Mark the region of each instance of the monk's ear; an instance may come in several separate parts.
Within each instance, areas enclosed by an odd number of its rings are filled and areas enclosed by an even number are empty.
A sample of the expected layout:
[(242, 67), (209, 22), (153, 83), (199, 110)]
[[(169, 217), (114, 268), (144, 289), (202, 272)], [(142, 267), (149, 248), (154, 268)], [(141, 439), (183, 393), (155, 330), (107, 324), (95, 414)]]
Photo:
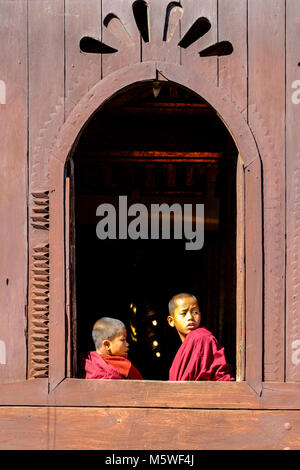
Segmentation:
[(108, 340), (104, 340), (102, 343), (102, 347), (105, 349), (109, 349), (110, 345), (110, 341)]
[(174, 321), (174, 317), (170, 315), (167, 317), (167, 320), (170, 326), (173, 327), (175, 326)]

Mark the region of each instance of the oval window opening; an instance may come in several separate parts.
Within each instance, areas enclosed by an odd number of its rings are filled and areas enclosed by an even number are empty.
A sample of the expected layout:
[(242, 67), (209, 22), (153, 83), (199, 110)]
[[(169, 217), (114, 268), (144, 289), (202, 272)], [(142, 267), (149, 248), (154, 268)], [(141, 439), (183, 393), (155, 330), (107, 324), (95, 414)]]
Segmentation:
[[(169, 367), (181, 342), (177, 332), (167, 324), (168, 303), (172, 296), (180, 292), (189, 292), (197, 297), (202, 315), (201, 325), (209, 329), (225, 348), (227, 362), (236, 369), (236, 256), (237, 210), (236, 179), (238, 152), (230, 134), (212, 107), (200, 97), (183, 87), (169, 82), (161, 82), (159, 94), (154, 93), (153, 82), (149, 81), (132, 87), (117, 94), (95, 113), (81, 134), (66, 171), (71, 178), (70, 207), (70, 253), (72, 305), (71, 319), (73, 363), (73, 376), (76, 376), (76, 358), (82, 352), (94, 349), (91, 332), (95, 321), (104, 316), (118, 318), (126, 324), (130, 348), (129, 358), (147, 380), (168, 380)], [(196, 217), (196, 206), (204, 204), (204, 221)], [(165, 211), (158, 216), (153, 211), (153, 206), (163, 205)], [(200, 247), (202, 227), (205, 242)]]

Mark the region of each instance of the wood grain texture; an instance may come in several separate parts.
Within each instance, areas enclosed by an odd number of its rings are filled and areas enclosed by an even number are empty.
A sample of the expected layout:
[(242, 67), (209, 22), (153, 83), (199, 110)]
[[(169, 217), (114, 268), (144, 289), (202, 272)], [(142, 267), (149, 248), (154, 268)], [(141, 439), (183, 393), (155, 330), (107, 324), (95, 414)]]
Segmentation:
[(1, 248), (0, 263), (0, 337), (2, 352), (0, 363), (0, 382), (24, 380), (26, 376), (26, 336), (27, 272), (27, 209), (26, 205), (27, 193), (27, 176), (28, 172), (27, 157), (27, 11), (26, 2), (18, 0), (13, 2), (1, 2), (0, 37), (1, 44), (0, 55), (1, 66), (0, 70), (1, 92), (0, 107), (0, 165), (1, 183), (0, 194), (0, 244)]
[(279, 409), (284, 407), (286, 409), (300, 409), (300, 382), (265, 382), (263, 385), (263, 390), (261, 403), (263, 408), (274, 409)]
[(300, 137), (299, 133), (300, 121), (300, 106), (299, 99), (300, 77), (300, 69), (298, 65), (300, 60), (299, 51), (299, 22), (294, 19), (299, 17), (299, 2), (292, 0), (288, 0), (287, 5), (286, 30), (286, 44), (287, 48), (286, 67), (287, 80), (286, 85), (286, 157), (287, 205), (287, 235), (286, 300), (286, 381), (300, 381), (300, 318), (299, 314), (300, 304), (300, 265), (299, 261), (300, 247)]
[[(130, 0), (125, 0), (121, 2), (117, 0), (102, 0), (102, 41), (110, 46), (115, 48), (118, 52), (111, 54), (102, 54), (102, 77), (104, 77), (115, 71), (131, 64), (137, 63), (141, 61), (141, 38), (134, 17), (132, 7), (133, 2)], [(128, 40), (125, 40), (116, 34), (110, 27), (106, 27), (103, 23), (109, 14), (114, 14), (120, 21), (128, 35)]]
[[(28, 248), (30, 253), (28, 299), (28, 372), (28, 377), (44, 377), (48, 375), (49, 352), (48, 333), (49, 307), (49, 260), (37, 260), (35, 256), (41, 256), (46, 246), (49, 251), (49, 228), (50, 220), (49, 197), (49, 160), (52, 147), (64, 120), (64, 0), (37, 0), (28, 4), (28, 37), (29, 71), (28, 75), (29, 85), (29, 119), (28, 123), (29, 141), (29, 194), (28, 208), (30, 218)], [(44, 86), (50, 82), (50, 87)]]
[[(64, 117), (64, 0), (37, 0), (28, 3), (28, 29), (29, 73), (29, 108), (30, 170), (30, 192), (38, 192), (48, 187), (48, 169), (49, 151), (59, 129), (63, 123)], [(51, 83), (51, 88), (45, 85)]]
[(294, 450), (300, 450), (300, 411), (261, 411), (197, 410), (114, 408), (103, 408), (17, 407), (0, 407), (0, 448), (5, 449), (94, 450), (160, 449), (219, 450), (223, 449), (246, 450), (282, 450), (288, 447)]
[(191, 408), (190, 402), (194, 400), (192, 409), (207, 409), (216, 410), (220, 409), (235, 410), (291, 410), (300, 409), (300, 382), (286, 383), (267, 382), (262, 384), (262, 393), (260, 398), (247, 383), (243, 382), (228, 383), (224, 382), (187, 382), (135, 381), (123, 381), (121, 390), (120, 383), (115, 381), (99, 380), (65, 379), (52, 391), (48, 392), (48, 378), (37, 378), (33, 380), (22, 381), (15, 383), (0, 383), (0, 406), (42, 406), (81, 407), (85, 406), (96, 407), (123, 407), (140, 408), (187, 409)]
[(231, 99), (243, 115), (247, 116), (247, 110), (248, 98), (247, 94), (248, 66), (247, 61), (248, 57), (247, 42), (247, 0), (221, 0), (218, 5), (219, 29), (219, 40), (222, 41), (226, 40), (231, 42), (233, 46), (233, 52), (230, 56), (219, 57), (218, 85)]
[(194, 382), (179, 383), (164, 381), (126, 381), (122, 382), (122, 393), (120, 390), (120, 385), (114, 381), (102, 381), (75, 379), (67, 379), (54, 391), (52, 396), (49, 396), (49, 403), (64, 406), (70, 405), (83, 406), (84, 403), (88, 406), (118, 406), (147, 407), (153, 408), (158, 407), (190, 408), (190, 402), (195, 396), (195, 402), (192, 407), (199, 408), (235, 408), (237, 403), (239, 408), (260, 408), (259, 396), (244, 382), (237, 382), (233, 383), (225, 382), (202, 382), (201, 384)]
[(97, 54), (90, 54), (80, 51), (79, 43), (82, 37), (87, 36), (97, 39), (101, 39), (101, 0), (66, 0), (65, 5), (65, 117), (67, 117), (73, 108), (81, 98), (97, 81), (101, 79), (101, 55)]
[(150, 41), (146, 43), (142, 41), (142, 61), (155, 60), (180, 63), (180, 48), (177, 43), (180, 41), (180, 21), (171, 39), (169, 42), (163, 40), (165, 23), (166, 22), (167, 8), (170, 3), (170, 0), (152, 0), (150, 5), (149, 12), (150, 36)]
[(236, 180), (237, 205), (236, 232), (236, 277), (237, 281), (236, 288), (236, 380), (244, 380), (245, 376), (245, 293), (245, 192), (244, 169), (242, 160), (240, 154), (237, 161)]
[(259, 393), (261, 393), (262, 369), (262, 353), (263, 349), (262, 326), (263, 319), (262, 312), (263, 285), (262, 238), (262, 216), (261, 185), (261, 162), (256, 160), (245, 168), (245, 279), (246, 299), (245, 297), (246, 327), (245, 337), (246, 345), (246, 361), (245, 376), (248, 383)]
[(284, 293), (285, 259), (285, 149), (284, 141), (285, 117), (285, 6), (284, 0), (267, 0), (263, 2), (256, 0), (252, 0), (248, 3), (249, 7), (248, 13), (249, 75), (249, 124), (254, 133), (261, 155), (263, 167), (263, 181), (264, 207), (263, 211), (264, 223), (264, 276), (265, 280), (264, 301), (264, 380), (284, 380)]
[(197, 19), (203, 17), (208, 19), (211, 24), (211, 29), (202, 37), (187, 48), (181, 50), (181, 62), (184, 66), (204, 75), (209, 80), (215, 85), (217, 82), (217, 75), (218, 61), (217, 57), (200, 57), (199, 54), (200, 51), (217, 42), (218, 34), (217, 0), (205, 0), (196, 2), (192, 2), (189, 0), (182, 0), (181, 2), (184, 12), (181, 22), (181, 39)]

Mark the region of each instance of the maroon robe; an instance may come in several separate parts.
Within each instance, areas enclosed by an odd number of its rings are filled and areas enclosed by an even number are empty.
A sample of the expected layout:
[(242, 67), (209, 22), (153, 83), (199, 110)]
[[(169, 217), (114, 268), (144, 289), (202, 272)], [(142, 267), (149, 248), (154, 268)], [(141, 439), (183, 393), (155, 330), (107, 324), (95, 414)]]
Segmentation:
[(169, 372), (169, 381), (234, 381), (231, 367), (226, 361), (224, 353), (224, 349), (213, 335), (206, 328), (202, 327), (189, 332), (176, 354)]
[(126, 357), (118, 356), (114, 356), (98, 354), (96, 351), (92, 351), (81, 354), (79, 362), (79, 377), (87, 379), (130, 379), (139, 380), (143, 379), (139, 372)]

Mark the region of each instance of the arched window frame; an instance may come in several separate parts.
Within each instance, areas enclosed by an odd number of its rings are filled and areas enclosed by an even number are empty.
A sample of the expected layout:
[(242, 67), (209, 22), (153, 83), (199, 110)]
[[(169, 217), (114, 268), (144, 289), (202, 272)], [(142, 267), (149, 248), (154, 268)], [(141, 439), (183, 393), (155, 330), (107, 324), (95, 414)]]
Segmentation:
[[(124, 68), (106, 77), (87, 93), (72, 112), (62, 128), (50, 156), (50, 222), (49, 226), (50, 254), (49, 377), (49, 391), (55, 395), (55, 402), (73, 405), (82, 404), (82, 396), (86, 405), (119, 406), (132, 403), (136, 406), (145, 406), (186, 407), (188, 393), (197, 394), (197, 403), (200, 408), (226, 408), (238, 401), (240, 406), (248, 406), (259, 398), (262, 389), (263, 337), (263, 261), (261, 160), (252, 132), (243, 117), (221, 91), (202, 77), (186, 68), (165, 63), (146, 62)], [(237, 341), (238, 377), (239, 381), (231, 382), (174, 383), (155, 381), (124, 381), (121, 388), (117, 381), (109, 381), (93, 380), (92, 387), (89, 380), (68, 378), (68, 358), (66, 341), (68, 325), (68, 297), (66, 271), (66, 249), (65, 202), (64, 170), (66, 161), (79, 137), (82, 129), (97, 110), (117, 92), (138, 82), (158, 79), (158, 74), (166, 79), (188, 88), (202, 97), (214, 108), (231, 134), (239, 151), (238, 172), (238, 217), (237, 254), (240, 258), (238, 263), (237, 322), (239, 328)]]

